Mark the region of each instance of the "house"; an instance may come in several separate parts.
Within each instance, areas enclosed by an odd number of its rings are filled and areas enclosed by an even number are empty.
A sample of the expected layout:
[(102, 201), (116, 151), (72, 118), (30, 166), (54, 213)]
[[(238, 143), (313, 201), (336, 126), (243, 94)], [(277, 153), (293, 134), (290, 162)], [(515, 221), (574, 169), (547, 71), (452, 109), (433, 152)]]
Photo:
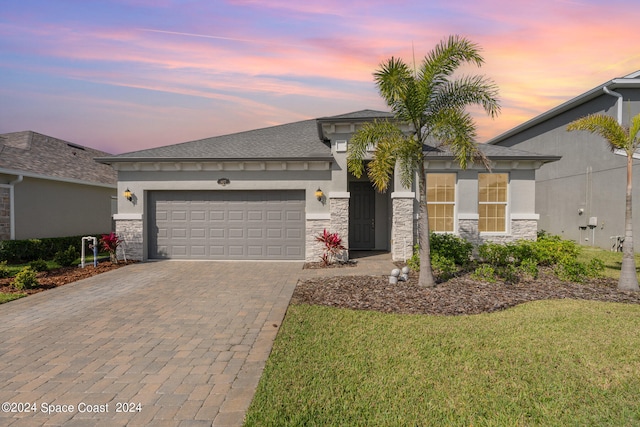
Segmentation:
[[(350, 250), (375, 250), (390, 251), (394, 260), (405, 260), (411, 256), (416, 234), (416, 217), (419, 199), (414, 188), (403, 188), (399, 179), (394, 179), (386, 193), (376, 193), (366, 176), (358, 180), (347, 171), (346, 158), (350, 136), (365, 123), (377, 119), (394, 119), (388, 112), (365, 110), (347, 114), (303, 121), (96, 159), (114, 167), (118, 177), (118, 213), (115, 217), (116, 231), (127, 243), (129, 257), (142, 260), (170, 258), (179, 259), (283, 259), (317, 261), (323, 249), (315, 239), (324, 229), (338, 232)], [(536, 168), (556, 158), (495, 146), (481, 147), (494, 164), (491, 174), (479, 166), (460, 171), (450, 153), (432, 147), (428, 149), (428, 188), (432, 227), (437, 231), (458, 233), (475, 241), (536, 238), (537, 223), (534, 201)]]
[(116, 194), (116, 175), (112, 168), (94, 161), (94, 157), (108, 155), (103, 152), (30, 131), (0, 134), (0, 240), (5, 240), (71, 236), (92, 233), (109, 233), (112, 227), (112, 211), (115, 207), (111, 200)]
[[(588, 245), (611, 248), (619, 236), (624, 236), (625, 193), (626, 189), (626, 154), (618, 152), (611, 152), (603, 138), (586, 132), (567, 132), (566, 128), (569, 123), (584, 116), (596, 113), (610, 115), (627, 127), (630, 118), (640, 113), (640, 71), (619, 78), (614, 78), (488, 141), (492, 145), (514, 148), (561, 157), (561, 161), (545, 164), (536, 173), (536, 207), (540, 216), (539, 227), (553, 234)], [(636, 214), (634, 220), (634, 230), (640, 230), (640, 200), (636, 196), (632, 207)], [(640, 187), (640, 177), (636, 171), (633, 181), (633, 188), (637, 191)]]

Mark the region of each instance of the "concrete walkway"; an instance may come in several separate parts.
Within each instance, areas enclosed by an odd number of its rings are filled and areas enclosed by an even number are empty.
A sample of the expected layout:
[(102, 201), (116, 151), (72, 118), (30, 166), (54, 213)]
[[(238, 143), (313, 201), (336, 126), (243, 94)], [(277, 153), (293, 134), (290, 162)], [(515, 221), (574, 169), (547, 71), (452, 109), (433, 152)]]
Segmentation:
[(240, 426), (254, 393), (298, 279), (340, 275), (388, 275), (393, 267), (388, 253), (353, 253), (358, 262), (356, 267), (302, 270), (302, 262), (156, 262), (135, 264), (5, 304), (0, 305), (0, 401), (9, 403), (0, 413), (0, 426)]
[(0, 402), (8, 402), (0, 413), (0, 425), (23, 426), (212, 426), (241, 425), (284, 315), (302, 268), (302, 263), (204, 262), (173, 262), (168, 261), (132, 265), (0, 306)]

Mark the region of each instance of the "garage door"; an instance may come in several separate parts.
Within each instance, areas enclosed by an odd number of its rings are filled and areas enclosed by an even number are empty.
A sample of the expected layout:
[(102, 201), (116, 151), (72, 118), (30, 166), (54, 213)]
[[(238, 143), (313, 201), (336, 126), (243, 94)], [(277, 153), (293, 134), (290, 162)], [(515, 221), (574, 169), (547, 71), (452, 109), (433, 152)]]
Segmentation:
[(263, 260), (304, 259), (305, 235), (305, 206), (304, 191), (156, 191), (149, 194), (149, 258), (194, 259), (221, 259), (238, 260), (242, 259)]

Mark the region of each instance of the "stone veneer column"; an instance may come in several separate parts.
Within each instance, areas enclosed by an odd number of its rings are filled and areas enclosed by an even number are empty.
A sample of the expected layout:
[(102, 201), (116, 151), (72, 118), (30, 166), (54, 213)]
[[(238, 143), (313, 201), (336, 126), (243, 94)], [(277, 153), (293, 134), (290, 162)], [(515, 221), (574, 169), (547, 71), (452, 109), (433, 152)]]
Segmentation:
[(415, 193), (411, 192), (395, 192), (391, 194), (392, 204), (392, 218), (391, 241), (391, 252), (393, 261), (405, 261), (412, 256), (414, 243), (414, 209)]
[[(126, 254), (127, 259), (142, 261), (144, 255), (143, 247), (144, 243), (143, 232), (143, 224), (142, 215), (138, 214), (114, 214), (116, 233), (120, 238), (124, 240), (123, 246)], [(119, 258), (121, 253), (122, 252), (118, 251)]]
[(343, 245), (347, 248), (342, 254), (342, 260), (345, 261), (349, 259), (348, 245), (349, 239), (349, 204), (350, 192), (329, 192), (330, 216), (330, 231), (339, 235), (342, 239)]
[(9, 240), (11, 237), (11, 228), (10, 195), (10, 189), (8, 188), (0, 187), (0, 240)]
[(306, 235), (305, 262), (319, 262), (323, 253), (323, 247), (321, 243), (316, 241), (317, 236), (323, 233), (324, 229), (330, 230), (331, 226), (329, 214), (307, 214), (306, 219)]

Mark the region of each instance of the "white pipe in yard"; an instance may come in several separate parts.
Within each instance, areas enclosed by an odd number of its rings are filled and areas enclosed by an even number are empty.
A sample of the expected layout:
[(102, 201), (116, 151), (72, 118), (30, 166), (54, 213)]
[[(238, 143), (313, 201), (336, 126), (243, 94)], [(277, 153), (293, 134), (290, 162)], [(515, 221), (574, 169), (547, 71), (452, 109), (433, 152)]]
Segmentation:
[(97, 242), (97, 238), (92, 236), (82, 237), (81, 261), (81, 267), (84, 268), (85, 266), (85, 241), (90, 240), (93, 242), (92, 244), (93, 254), (94, 267), (97, 267), (97, 255), (98, 249)]

